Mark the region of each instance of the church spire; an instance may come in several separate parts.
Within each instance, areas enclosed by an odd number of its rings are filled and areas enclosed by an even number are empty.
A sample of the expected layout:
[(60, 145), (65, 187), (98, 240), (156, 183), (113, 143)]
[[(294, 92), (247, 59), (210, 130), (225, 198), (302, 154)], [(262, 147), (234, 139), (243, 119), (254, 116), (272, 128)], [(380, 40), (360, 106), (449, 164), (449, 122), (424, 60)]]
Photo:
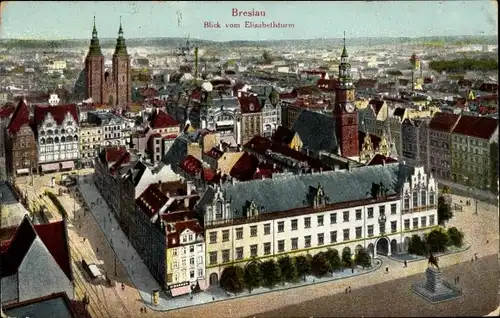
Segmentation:
[(123, 36), (123, 32), (121, 16), (120, 17), (120, 24), (119, 28), (118, 33), (117, 43), (116, 43), (114, 55), (128, 55), (124, 37)]
[(93, 28), (92, 32), (92, 36), (88, 55), (98, 56), (102, 56), (102, 53), (98, 37), (98, 35), (95, 20), (95, 15), (94, 17)]
[(343, 45), (343, 50), (341, 56), (343, 58), (347, 58), (348, 56), (348, 54), (346, 48), (345, 32), (344, 30)]

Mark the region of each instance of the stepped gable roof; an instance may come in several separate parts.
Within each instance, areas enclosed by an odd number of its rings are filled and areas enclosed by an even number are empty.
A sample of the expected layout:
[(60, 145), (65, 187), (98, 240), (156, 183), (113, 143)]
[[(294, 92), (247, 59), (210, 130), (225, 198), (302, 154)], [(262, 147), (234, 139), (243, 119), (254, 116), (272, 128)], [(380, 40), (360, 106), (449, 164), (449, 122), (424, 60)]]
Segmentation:
[(26, 103), (22, 100), (21, 100), (18, 105), (13, 114), (7, 127), (8, 132), (11, 134), (15, 134), (20, 130), (22, 126), (27, 124), (28, 126), (30, 123), (30, 114), (29, 109)]
[(490, 139), (495, 131), (498, 127), (498, 120), (493, 118), (472, 116), (461, 116), (453, 130), (453, 133), (484, 139)]
[(458, 121), (460, 117), (460, 116), (455, 114), (443, 112), (439, 112), (434, 115), (429, 124), (429, 129), (446, 132), (451, 132)]
[(150, 126), (154, 129), (173, 127), (179, 126), (179, 124), (173, 117), (161, 110), (157, 110), (157, 112), (153, 113), (150, 124)]
[(261, 104), (257, 96), (253, 95), (248, 95), (250, 96), (242, 96), (238, 98), (240, 105), (242, 114), (257, 113), (261, 112)]
[(48, 113), (50, 113), (58, 125), (61, 125), (65, 118), (68, 112), (70, 113), (74, 120), (78, 123), (78, 110), (76, 104), (68, 104), (64, 105), (51, 106), (45, 105), (35, 105), (34, 116), (35, 122), (37, 126), (41, 124), (46, 117)]
[[(378, 149), (381, 139), (381, 138), (373, 134), (369, 134), (373, 149)], [(358, 131), (358, 136), (359, 148), (361, 151), (364, 143), (364, 138), (366, 137), (366, 133), (362, 131)]]
[(294, 131), (283, 126), (278, 126), (277, 130), (275, 132), (271, 138), (273, 142), (277, 142), (281, 143), (290, 144), (295, 136), (295, 132)]
[(2, 266), (1, 277), (11, 276), (17, 272), (19, 267), (24, 259), (33, 242), (36, 238), (37, 234), (32, 224), (27, 215), (25, 215), (11, 240), (6, 252), (2, 253), (0, 257)]

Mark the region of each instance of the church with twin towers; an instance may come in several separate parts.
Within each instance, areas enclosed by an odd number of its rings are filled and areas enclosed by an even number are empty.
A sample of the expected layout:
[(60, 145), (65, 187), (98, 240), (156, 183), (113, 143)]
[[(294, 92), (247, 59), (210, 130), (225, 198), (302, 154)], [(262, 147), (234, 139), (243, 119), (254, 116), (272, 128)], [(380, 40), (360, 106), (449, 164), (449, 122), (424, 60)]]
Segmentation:
[(118, 32), (118, 36), (114, 53), (112, 57), (112, 70), (105, 69), (105, 59), (101, 49), (94, 17), (94, 22), (91, 41), (88, 53), (85, 60), (85, 94), (87, 99), (91, 98), (94, 104), (106, 104), (115, 108), (127, 109), (130, 105), (131, 101), (131, 74), (130, 59), (125, 42), (121, 20)]

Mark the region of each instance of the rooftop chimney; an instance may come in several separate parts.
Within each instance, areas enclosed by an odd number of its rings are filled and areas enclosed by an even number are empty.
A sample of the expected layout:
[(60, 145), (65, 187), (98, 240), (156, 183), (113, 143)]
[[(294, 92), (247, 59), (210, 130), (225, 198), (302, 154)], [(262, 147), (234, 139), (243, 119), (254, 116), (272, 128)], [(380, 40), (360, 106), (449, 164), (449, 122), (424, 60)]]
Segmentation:
[(382, 165), (385, 166), (386, 162), (386, 160), (384, 159), (382, 159)]
[(187, 181), (186, 186), (186, 191), (188, 196), (191, 195), (192, 191), (194, 187), (194, 185), (192, 181)]
[[(184, 208), (187, 208), (185, 209), (189, 208), (189, 197), (185, 197), (184, 200)], [(187, 219), (187, 218), (188, 217), (184, 218)]]

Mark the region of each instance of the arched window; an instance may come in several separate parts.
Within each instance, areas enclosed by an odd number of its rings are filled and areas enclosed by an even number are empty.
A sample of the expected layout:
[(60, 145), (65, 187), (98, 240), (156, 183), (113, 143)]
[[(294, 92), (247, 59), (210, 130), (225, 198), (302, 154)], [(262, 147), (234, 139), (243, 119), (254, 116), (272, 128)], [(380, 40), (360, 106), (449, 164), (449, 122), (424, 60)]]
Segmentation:
[(413, 206), (414, 208), (418, 206), (418, 194), (417, 190), (414, 190), (412, 194), (412, 200)]
[(54, 143), (59, 143), (59, 137), (56, 136), (54, 139)]
[(66, 141), (65, 138), (66, 140), (65, 136), (62, 136), (61, 138), (61, 142), (66, 142)]
[(216, 204), (216, 214), (215, 216), (216, 220), (221, 220), (222, 218), (223, 209), (223, 205), (222, 201), (218, 201)]
[(44, 136), (45, 135), (45, 131), (43, 130), (41, 130), (40, 133), (41, 136)]
[(66, 132), (64, 128), (62, 129), (61, 130), (61, 134), (67, 133)]
[(427, 197), (426, 199), (427, 194), (425, 189), (424, 189), (422, 190), (421, 191), (421, 206), (426, 206), (427, 204), (427, 199), (426, 201)]
[(54, 133), (57, 134), (59, 134), (59, 130), (57, 129), (55, 129)]
[(72, 136), (67, 136), (66, 141), (67, 142), (72, 142), (73, 140)]
[(53, 133), (53, 131), (49, 129), (47, 132), (47, 135), (52, 135)]
[(73, 138), (74, 141), (78, 141), (78, 136), (76, 135), (74, 135)]
[(40, 141), (41, 144), (45, 144), (45, 138), (41, 138)]
[(53, 138), (52, 137), (48, 137), (46, 141), (47, 144), (52, 144), (53, 142)]

